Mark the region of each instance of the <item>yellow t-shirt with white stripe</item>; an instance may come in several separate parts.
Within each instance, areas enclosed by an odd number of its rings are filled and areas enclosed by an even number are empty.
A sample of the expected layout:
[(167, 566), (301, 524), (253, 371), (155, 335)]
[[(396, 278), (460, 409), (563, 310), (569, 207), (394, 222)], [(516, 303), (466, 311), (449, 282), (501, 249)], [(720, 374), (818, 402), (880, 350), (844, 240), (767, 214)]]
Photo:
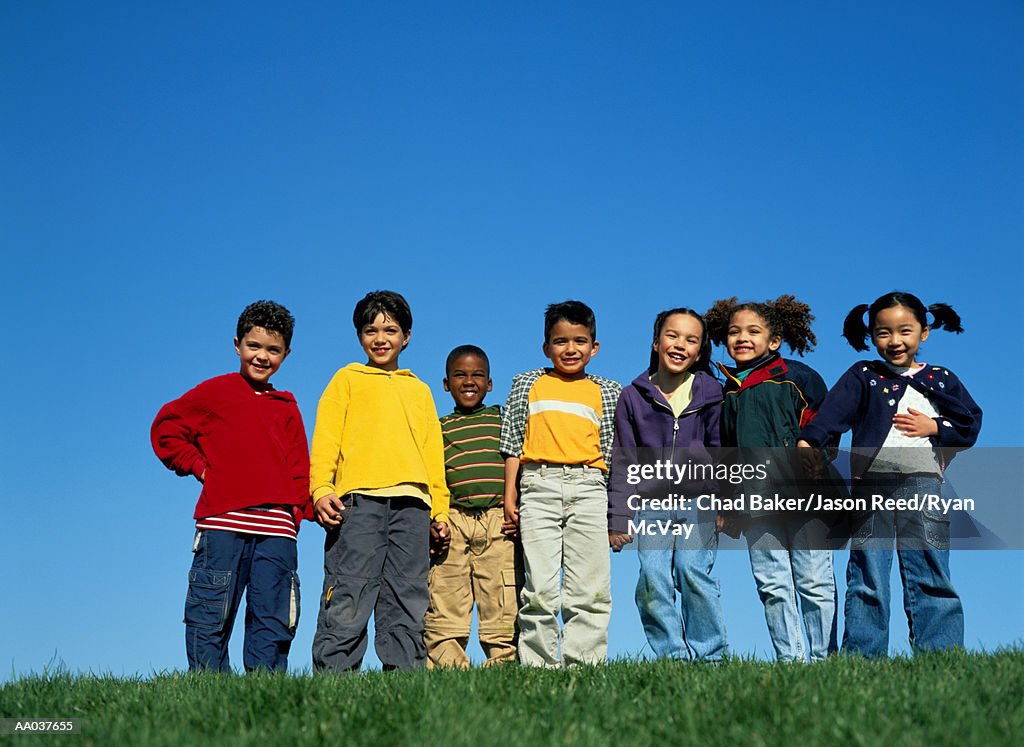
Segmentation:
[(600, 444), (600, 428), (602, 416), (602, 399), (600, 385), (588, 379), (569, 380), (547, 373), (537, 379), (530, 390), (528, 397), (529, 410), (522, 450), (521, 461), (557, 464), (583, 464), (607, 471)]

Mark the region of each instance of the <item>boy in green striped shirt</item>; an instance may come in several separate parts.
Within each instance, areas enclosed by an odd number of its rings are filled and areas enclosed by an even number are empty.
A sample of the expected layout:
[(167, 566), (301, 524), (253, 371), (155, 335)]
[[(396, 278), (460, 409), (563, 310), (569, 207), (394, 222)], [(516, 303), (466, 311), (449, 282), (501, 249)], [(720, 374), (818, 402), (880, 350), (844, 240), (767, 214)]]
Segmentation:
[(485, 406), (483, 400), (492, 387), (488, 357), (480, 347), (462, 344), (447, 356), (444, 387), (455, 400), (455, 411), (441, 418), (447, 484), (451, 492), (450, 540), (432, 529), (434, 563), (428, 575), (429, 605), (424, 625), (429, 668), (442, 667), (468, 668), (470, 663), (466, 651), (470, 633), (472, 606), (477, 603), (479, 641), (487, 659), (484, 666), (516, 660), (518, 596), (515, 541), (503, 533), (504, 461), (499, 452), (501, 406)]

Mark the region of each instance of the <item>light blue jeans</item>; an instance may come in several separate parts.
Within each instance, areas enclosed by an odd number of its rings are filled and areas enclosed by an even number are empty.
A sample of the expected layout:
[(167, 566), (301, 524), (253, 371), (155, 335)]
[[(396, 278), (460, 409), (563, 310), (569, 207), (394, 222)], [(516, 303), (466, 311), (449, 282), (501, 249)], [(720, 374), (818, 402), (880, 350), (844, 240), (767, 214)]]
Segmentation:
[[(875, 658), (888, 656), (890, 607), (890, 574), (894, 543), (898, 555), (910, 641), (915, 650), (930, 650), (964, 646), (964, 615), (961, 601), (952, 584), (949, 566), (950, 523), (947, 516), (931, 511), (876, 511), (855, 518), (848, 569), (843, 651)], [(941, 482), (937, 476), (918, 475), (900, 476), (892, 475), (889, 484), (858, 487), (853, 496), (865, 499), (870, 506), (873, 493), (897, 499), (911, 499), (916, 495), (941, 494)]]
[(832, 551), (806, 548), (824, 547), (829, 528), (822, 520), (810, 517), (776, 514), (754, 518), (746, 531), (750, 561), (759, 596), (764, 606), (766, 621), (778, 661), (819, 661), (837, 650), (837, 595), (833, 567)]
[[(719, 580), (711, 575), (719, 547), (714, 513), (687, 516), (678, 512), (641, 512), (637, 516), (637, 522), (644, 521), (649, 528), (654, 521), (655, 534), (641, 533), (637, 535), (640, 569), (635, 596), (640, 618), (650, 646), (656, 656), (693, 660), (719, 661), (726, 652), (726, 633), (720, 598)], [(691, 529), (689, 538), (675, 533), (676, 527)]]
[[(606, 477), (600, 470), (591, 467), (547, 464), (525, 464), (521, 480), (520, 530), (522, 538), (525, 577), (519, 616), (520, 634), (518, 650), (522, 665), (550, 667), (581, 663), (598, 663), (606, 659), (611, 606)], [(560, 636), (558, 617), (560, 612), (563, 625)]]

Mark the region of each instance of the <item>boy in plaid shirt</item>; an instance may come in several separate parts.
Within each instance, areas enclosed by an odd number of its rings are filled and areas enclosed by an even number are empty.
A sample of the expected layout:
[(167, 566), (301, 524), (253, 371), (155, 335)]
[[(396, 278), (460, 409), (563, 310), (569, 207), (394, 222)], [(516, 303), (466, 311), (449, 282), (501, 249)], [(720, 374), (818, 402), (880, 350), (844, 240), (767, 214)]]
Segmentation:
[[(519, 529), (523, 543), (525, 577), (520, 614), (519, 658), (524, 665), (552, 667), (604, 661), (607, 651), (607, 633), (611, 608), (607, 513), (607, 478), (614, 427), (614, 413), (621, 386), (616, 382), (586, 373), (586, 366), (599, 349), (593, 311), (580, 301), (568, 301), (547, 307), (543, 351), (554, 367), (526, 372), (515, 377), (502, 424), (501, 451), (505, 459), (505, 530)], [(561, 637), (557, 616), (561, 612), (562, 622)]]

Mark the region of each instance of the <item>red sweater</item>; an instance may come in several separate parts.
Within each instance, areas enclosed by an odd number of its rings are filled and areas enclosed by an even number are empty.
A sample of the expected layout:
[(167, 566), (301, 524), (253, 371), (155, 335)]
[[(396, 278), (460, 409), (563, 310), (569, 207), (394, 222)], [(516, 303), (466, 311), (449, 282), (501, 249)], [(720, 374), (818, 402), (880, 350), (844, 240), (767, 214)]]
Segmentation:
[(288, 392), (269, 389), (261, 393), (256, 392), (239, 372), (208, 379), (161, 409), (151, 427), (151, 439), (154, 450), (163, 463), (178, 474), (200, 476), (206, 470), (205, 482), (193, 516), (198, 519), (234, 510), (264, 505), (291, 506), (297, 523), (309, 506), (309, 467), (308, 444), (302, 418), (294, 397)]

